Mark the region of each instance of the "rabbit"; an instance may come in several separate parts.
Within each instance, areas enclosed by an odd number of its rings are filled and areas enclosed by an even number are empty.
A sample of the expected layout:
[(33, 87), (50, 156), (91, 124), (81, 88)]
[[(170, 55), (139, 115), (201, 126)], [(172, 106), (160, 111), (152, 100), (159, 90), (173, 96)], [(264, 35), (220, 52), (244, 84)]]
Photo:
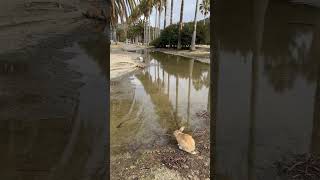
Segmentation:
[(195, 142), (191, 135), (183, 133), (181, 132), (183, 131), (185, 127), (183, 125), (179, 130), (175, 130), (173, 134), (175, 137), (178, 143), (179, 149), (180, 149), (192, 154), (196, 154), (197, 152), (195, 150)]

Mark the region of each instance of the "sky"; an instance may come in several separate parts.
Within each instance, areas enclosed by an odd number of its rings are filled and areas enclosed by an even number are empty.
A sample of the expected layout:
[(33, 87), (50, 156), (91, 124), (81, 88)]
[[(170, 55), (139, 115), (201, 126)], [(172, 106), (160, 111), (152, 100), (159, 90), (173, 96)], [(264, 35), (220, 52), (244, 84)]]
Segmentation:
[[(196, 0), (184, 0), (184, 7), (183, 22), (187, 22), (194, 21), (194, 17), (196, 4)], [(180, 16), (180, 14), (181, 0), (173, 0), (173, 23), (175, 23), (179, 22)], [(166, 24), (168, 25), (170, 24), (170, 20), (171, 0), (167, 0), (167, 17)], [(150, 19), (151, 25), (154, 26), (155, 24), (155, 17), (156, 13), (154, 9), (151, 14)], [(204, 17), (198, 9), (198, 11), (197, 16), (197, 20), (201, 20), (205, 18)], [(161, 15), (161, 28), (163, 28), (164, 18), (164, 8)], [(199, 0), (198, 8), (199, 8), (200, 3), (202, 3), (202, 0)]]

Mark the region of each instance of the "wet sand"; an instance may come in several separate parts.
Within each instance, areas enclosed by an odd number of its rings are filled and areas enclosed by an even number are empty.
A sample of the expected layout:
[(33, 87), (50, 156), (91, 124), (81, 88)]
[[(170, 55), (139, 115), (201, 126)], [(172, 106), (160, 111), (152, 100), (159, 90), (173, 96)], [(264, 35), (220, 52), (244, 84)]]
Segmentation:
[(13, 177), (23, 179), (102, 179), (106, 177), (105, 160), (105, 152), (106, 132), (107, 84), (106, 78), (94, 62), (90, 62), (92, 59), (78, 43), (87, 41), (93, 38), (99, 33), (96, 29), (98, 25), (82, 18), (69, 16), (61, 19), (54, 19), (35, 22), (29, 22), (0, 26), (0, 68), (1, 78), (0, 99), (1, 135), (6, 143), (1, 144), (0, 156), (3, 161), (0, 165), (1, 172), (0, 179), (12, 179)]
[(136, 179), (147, 180), (151, 179), (160, 180), (166, 179), (171, 180), (182, 180), (186, 179), (195, 180), (201, 180), (199, 179), (208, 180), (210, 177), (210, 171), (208, 170), (210, 167), (210, 151), (209, 132), (204, 129), (202, 130), (198, 130), (193, 133), (188, 131), (188, 133), (193, 135), (194, 139), (195, 139), (198, 153), (194, 155), (185, 152), (178, 149), (174, 138), (171, 139), (172, 143), (166, 146), (152, 145), (152, 148), (138, 153), (127, 153), (111, 156), (111, 178), (117, 180), (123, 179), (134, 180)]
[(137, 53), (136, 51), (142, 51), (144, 47), (131, 44), (132, 45), (121, 43), (120, 42), (117, 44), (113, 44), (111, 45), (110, 58), (110, 80), (114, 80), (122, 77), (135, 71), (139, 69), (139, 65), (143, 64), (138, 60), (139, 57), (143, 57), (141, 53)]

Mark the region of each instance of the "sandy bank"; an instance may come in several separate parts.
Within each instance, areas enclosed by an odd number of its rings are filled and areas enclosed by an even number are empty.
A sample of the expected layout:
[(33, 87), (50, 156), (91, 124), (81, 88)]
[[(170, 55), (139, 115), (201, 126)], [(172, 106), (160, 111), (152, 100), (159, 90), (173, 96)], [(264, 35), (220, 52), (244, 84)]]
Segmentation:
[(210, 46), (203, 46), (203, 45), (196, 48), (198, 49), (194, 51), (186, 50), (178, 50), (174, 49), (156, 48), (153, 50), (161, 52), (168, 54), (181, 56), (189, 58), (192, 58), (198, 61), (205, 63), (210, 64)]
[(113, 44), (111, 45), (110, 54), (110, 80), (114, 80), (132, 72), (138, 69), (138, 67), (141, 63), (138, 59), (141, 55), (140, 53), (134, 52), (132, 51), (138, 51), (143, 49), (143, 47), (142, 46), (134, 45), (127, 45), (122, 43), (118, 43), (117, 45)]
[[(198, 154), (192, 155), (178, 149), (175, 143), (169, 144), (165, 146), (162, 146), (154, 144), (150, 149), (135, 153), (129, 152), (122, 154), (111, 156), (111, 178), (118, 180), (123, 179), (136, 180), (134, 179), (148, 180), (152, 179), (157, 180), (164, 180), (162, 179), (175, 180), (208, 180), (210, 177), (210, 153), (209, 132), (205, 128), (192, 133), (197, 143), (197, 148)], [(171, 139), (174, 143), (175, 140)]]

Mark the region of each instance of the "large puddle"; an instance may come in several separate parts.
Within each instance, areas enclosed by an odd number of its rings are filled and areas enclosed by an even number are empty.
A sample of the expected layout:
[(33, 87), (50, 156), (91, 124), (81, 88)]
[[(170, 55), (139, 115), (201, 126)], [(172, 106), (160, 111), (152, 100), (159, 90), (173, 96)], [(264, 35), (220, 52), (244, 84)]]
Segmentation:
[[(107, 146), (107, 111), (107, 78), (105, 74), (106, 62), (105, 48), (108, 42), (101, 37), (91, 36), (86, 39), (77, 41), (69, 41), (66, 37), (59, 37), (46, 40), (52, 43), (44, 43), (44, 48), (39, 49), (35, 48), (28, 54), (19, 51), (5, 55), (0, 56), (0, 68), (1, 80), (0, 100), (1, 104), (0, 117), (1, 142), (0, 147), (1, 151), (0, 179), (58, 179), (62, 180), (79, 179), (105, 179), (107, 175), (105, 162)], [(63, 41), (67, 41), (70, 47), (65, 47)], [(55, 42), (57, 46), (51, 46)]]
[(209, 123), (196, 117), (199, 112), (206, 111), (209, 107), (208, 99), (209, 87), (209, 65), (201, 63), (188, 59), (177, 56), (169, 55), (157, 52), (152, 52), (145, 54), (149, 66), (143, 70), (135, 73), (135, 74), (117, 81), (111, 82), (111, 108), (110, 112), (111, 120), (110, 124), (111, 126), (111, 152), (112, 156), (120, 153), (142, 151), (155, 145), (165, 145), (168, 143), (174, 143), (171, 136), (173, 131), (184, 125), (188, 131), (193, 131), (197, 129), (209, 128)]
[[(319, 8), (265, 0), (255, 1), (232, 1), (217, 2), (216, 31), (216, 42), (219, 48), (218, 63), (219, 69), (217, 117), (216, 128), (215, 160), (214, 165), (218, 180), (230, 179), (234, 180), (257, 179), (265, 180), (276, 179), (282, 179), (278, 176), (276, 163), (284, 158), (292, 155), (305, 153), (320, 154), (320, 118), (319, 114), (320, 92), (320, 56), (319, 52), (320, 48), (320, 12)], [(222, 6), (230, 8), (228, 12)], [(235, 2), (235, 6), (228, 5)]]

